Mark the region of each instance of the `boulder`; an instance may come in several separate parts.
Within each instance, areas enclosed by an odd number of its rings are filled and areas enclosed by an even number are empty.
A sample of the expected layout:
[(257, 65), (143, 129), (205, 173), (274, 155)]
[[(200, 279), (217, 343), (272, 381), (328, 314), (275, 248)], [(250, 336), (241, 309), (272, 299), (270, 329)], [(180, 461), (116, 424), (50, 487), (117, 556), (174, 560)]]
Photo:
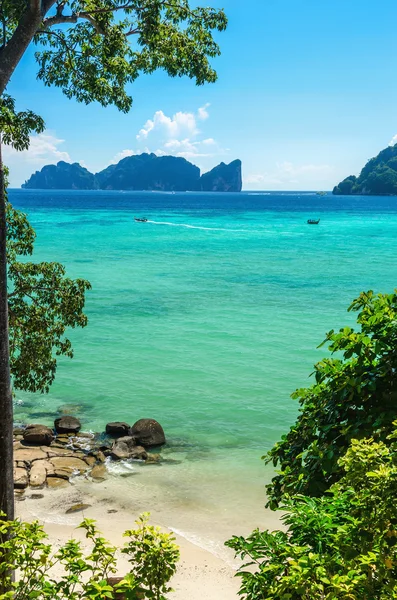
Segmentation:
[(119, 437), (123, 436), (127, 436), (129, 431), (130, 427), (127, 423), (123, 422), (111, 422), (106, 425), (106, 434)]
[(136, 446), (131, 450), (130, 459), (139, 460), (146, 460), (148, 456), (148, 455), (145, 449), (141, 446)]
[(78, 433), (81, 428), (81, 422), (76, 417), (66, 415), (55, 419), (54, 424), (56, 432), (60, 434), (74, 433)]
[(54, 438), (53, 431), (48, 427), (44, 425), (38, 424), (33, 424), (27, 426), (23, 433), (23, 437), (24, 441), (30, 444), (45, 445), (50, 445)]
[(162, 427), (155, 419), (140, 419), (132, 426), (129, 433), (136, 439), (137, 443), (145, 447), (159, 446), (165, 444), (165, 435)]
[(14, 468), (14, 488), (19, 489), (24, 489), (28, 486), (29, 480), (28, 474), (27, 470), (23, 468), (17, 467), (18, 468)]
[(29, 480), (30, 486), (35, 487), (40, 487), (44, 485), (46, 481), (47, 474), (46, 469), (44, 463), (47, 461), (35, 461), (32, 466), (30, 471)]
[(117, 439), (114, 443), (111, 450), (110, 455), (115, 460), (127, 459), (131, 457), (131, 453), (136, 444), (135, 438), (130, 436), (125, 436)]

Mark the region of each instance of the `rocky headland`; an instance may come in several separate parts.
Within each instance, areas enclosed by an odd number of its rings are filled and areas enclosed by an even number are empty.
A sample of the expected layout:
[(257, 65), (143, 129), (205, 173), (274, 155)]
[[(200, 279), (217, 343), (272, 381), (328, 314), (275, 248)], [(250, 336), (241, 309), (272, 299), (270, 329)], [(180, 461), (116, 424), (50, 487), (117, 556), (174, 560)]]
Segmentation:
[(54, 165), (46, 165), (40, 171), (36, 171), (21, 187), (29, 189), (122, 190), (144, 191), (148, 190), (167, 191), (200, 191), (223, 192), (240, 192), (242, 188), (241, 160), (235, 160), (229, 164), (222, 163), (207, 173), (201, 174), (199, 168), (183, 158), (171, 156), (157, 156), (153, 154), (145, 154), (129, 156), (95, 174), (91, 173), (78, 163), (71, 164), (61, 161)]
[(123, 422), (114, 422), (106, 424), (105, 431), (97, 434), (80, 431), (81, 425), (79, 419), (67, 415), (55, 419), (53, 428), (40, 424), (32, 424), (14, 429), (14, 487), (20, 495), (27, 487), (36, 488), (68, 486), (72, 477), (76, 475), (84, 475), (94, 481), (102, 481), (107, 478), (106, 461), (136, 460), (147, 464), (161, 462), (160, 454), (149, 451), (164, 445), (166, 441), (163, 429), (159, 423), (152, 419), (140, 419), (131, 426)]
[(369, 160), (364, 167), (358, 177), (351, 175), (346, 178), (333, 188), (333, 194), (338, 195), (397, 195), (397, 144), (388, 147), (380, 152), (377, 156)]

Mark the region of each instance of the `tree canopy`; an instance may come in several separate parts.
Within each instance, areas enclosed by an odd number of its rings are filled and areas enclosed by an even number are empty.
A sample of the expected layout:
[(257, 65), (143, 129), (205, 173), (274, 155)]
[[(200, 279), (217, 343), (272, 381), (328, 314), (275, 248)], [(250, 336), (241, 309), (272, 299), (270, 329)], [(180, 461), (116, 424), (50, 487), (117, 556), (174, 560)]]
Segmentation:
[(334, 356), (324, 359), (315, 365), (315, 384), (308, 388), (297, 390), (292, 397), (300, 401), (300, 413), (295, 423), (270, 452), (266, 458), (278, 467), (278, 473), (267, 488), (270, 506), (276, 507), (284, 495), (306, 494), (312, 496), (320, 496), (341, 477), (341, 471), (338, 461), (346, 452), (352, 440), (371, 436), (377, 441), (385, 441), (393, 428), (392, 422), (397, 418), (397, 293), (376, 295), (371, 291), (363, 292), (352, 304), (348, 310), (357, 312), (358, 331), (348, 326), (338, 332), (330, 331), (324, 343), (329, 343), (329, 349)]
[(226, 28), (227, 20), (224, 12), (213, 8), (191, 7), (187, 0), (4, 0), (1, 5), (0, 17), (3, 27), (0, 31), (0, 94), (4, 92), (5, 88), (21, 57), (32, 40), (37, 45), (36, 60), (38, 64), (38, 76), (45, 84), (60, 87), (67, 97), (74, 97), (79, 101), (87, 103), (96, 101), (104, 105), (113, 104), (123, 111), (128, 111), (133, 101), (124, 87), (135, 81), (140, 74), (149, 74), (160, 68), (172, 77), (185, 75), (195, 80), (198, 85), (216, 80), (216, 73), (208, 60), (220, 54), (219, 47), (212, 35), (212, 31), (222, 31)]

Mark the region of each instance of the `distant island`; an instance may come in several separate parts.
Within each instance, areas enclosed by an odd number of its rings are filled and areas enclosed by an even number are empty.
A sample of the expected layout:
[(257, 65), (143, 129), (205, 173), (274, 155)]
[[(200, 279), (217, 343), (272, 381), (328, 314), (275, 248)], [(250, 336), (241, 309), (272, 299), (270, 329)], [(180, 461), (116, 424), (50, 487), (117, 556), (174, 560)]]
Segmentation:
[(91, 173), (77, 162), (72, 164), (61, 161), (54, 165), (46, 165), (40, 171), (36, 171), (21, 187), (27, 189), (114, 190), (127, 190), (190, 191), (231, 192), (240, 192), (242, 188), (241, 160), (235, 160), (229, 164), (221, 163), (210, 171), (201, 175), (199, 168), (183, 158), (171, 156), (157, 156), (153, 154), (144, 153), (127, 157), (95, 174)]
[(346, 178), (333, 188), (333, 194), (338, 195), (397, 195), (397, 144), (388, 147), (380, 152), (377, 156), (369, 160), (360, 173), (359, 177), (352, 175)]

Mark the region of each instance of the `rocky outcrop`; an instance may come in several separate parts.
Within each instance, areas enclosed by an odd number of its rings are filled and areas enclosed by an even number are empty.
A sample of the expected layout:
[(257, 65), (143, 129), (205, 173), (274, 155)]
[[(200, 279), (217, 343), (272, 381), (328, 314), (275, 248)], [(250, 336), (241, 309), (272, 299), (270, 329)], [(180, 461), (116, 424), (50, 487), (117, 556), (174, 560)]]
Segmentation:
[(130, 435), (135, 439), (137, 443), (145, 447), (161, 446), (166, 442), (163, 428), (155, 419), (140, 419), (130, 428)]
[(98, 189), (98, 184), (94, 175), (78, 163), (71, 164), (61, 161), (54, 165), (46, 165), (40, 171), (36, 171), (21, 187), (28, 189), (70, 189), (87, 190)]
[(32, 424), (27, 426), (23, 433), (23, 438), (25, 442), (32, 444), (46, 445), (50, 445), (54, 438), (53, 431), (48, 427), (44, 425), (36, 424)]
[(199, 184), (199, 189), (202, 191), (217, 192), (241, 192), (242, 186), (242, 164), (240, 160), (235, 160), (227, 165), (223, 162), (210, 171), (201, 176)]
[(99, 172), (94, 175), (77, 163), (69, 164), (62, 161), (55, 165), (47, 165), (30, 177), (22, 187), (29, 189), (70, 189), (93, 190), (97, 189), (110, 190), (137, 190), (182, 191), (241, 192), (241, 160), (236, 160), (227, 165), (222, 163), (200, 177), (200, 169), (182, 157), (168, 156), (157, 156), (153, 154), (144, 153), (139, 155), (129, 156)]
[(107, 424), (105, 429), (106, 433), (107, 434), (116, 437), (126, 436), (128, 434), (130, 427), (127, 423), (123, 422), (112, 422)]
[(388, 147), (380, 152), (377, 156), (369, 160), (362, 170), (358, 177), (351, 175), (339, 183), (333, 190), (333, 194), (338, 195), (397, 195), (397, 144)]
[(76, 418), (72, 416), (66, 415), (68, 416), (63, 416), (55, 419), (54, 424), (56, 432), (60, 434), (77, 433), (81, 430), (81, 422)]

